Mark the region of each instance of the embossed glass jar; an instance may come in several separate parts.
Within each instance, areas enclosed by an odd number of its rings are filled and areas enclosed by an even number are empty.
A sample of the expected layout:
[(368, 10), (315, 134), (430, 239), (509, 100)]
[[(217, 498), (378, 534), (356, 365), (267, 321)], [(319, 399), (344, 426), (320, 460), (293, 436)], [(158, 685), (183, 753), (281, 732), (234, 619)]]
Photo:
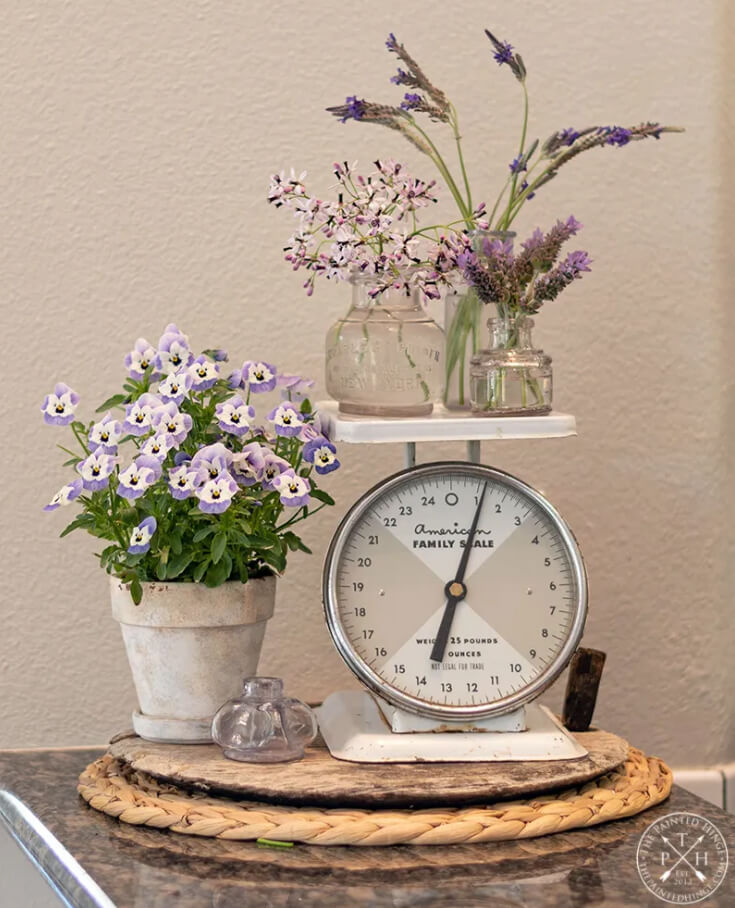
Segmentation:
[(417, 290), (409, 294), (395, 289), (388, 289), (375, 298), (370, 295), (372, 285), (369, 275), (352, 277), (352, 303), (346, 315), (331, 326), (326, 337), (326, 385), (328, 393), (339, 402), (340, 413), (393, 417), (429, 415), (441, 392), (443, 369), (444, 338), (442, 330), (421, 306)]
[(212, 737), (223, 749), (225, 757), (244, 762), (260, 762), (264, 763), (285, 762), (300, 759), (304, 756), (304, 748), (315, 738), (318, 729), (315, 715), (309, 707), (298, 699), (285, 697), (282, 679), (268, 677), (251, 677), (244, 680), (241, 696), (222, 705), (212, 720)]
[(551, 357), (533, 346), (531, 334), (534, 323), (533, 319), (524, 315), (488, 319), (490, 334), (490, 347), (479, 351), (471, 360), (470, 373), (471, 408), (474, 415), (483, 416), (508, 416), (541, 415), (551, 412), (552, 394), (552, 378)]

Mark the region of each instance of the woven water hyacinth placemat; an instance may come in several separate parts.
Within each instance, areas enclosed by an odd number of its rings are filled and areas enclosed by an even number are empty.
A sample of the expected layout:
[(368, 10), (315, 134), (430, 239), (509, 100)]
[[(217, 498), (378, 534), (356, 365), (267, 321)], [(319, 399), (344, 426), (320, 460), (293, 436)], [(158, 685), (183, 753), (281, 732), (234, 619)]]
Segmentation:
[(88, 766), (79, 778), (78, 792), (91, 807), (125, 823), (163, 829), (180, 834), (232, 840), (265, 839), (328, 846), (448, 845), (531, 838), (595, 825), (635, 815), (667, 799), (672, 787), (672, 772), (661, 760), (631, 747), (627, 760), (618, 768), (580, 786), (571, 787), (546, 795), (537, 793), (524, 799), (463, 808), (385, 809), (372, 810), (286, 806), (219, 797), (187, 791), (143, 773), (108, 754)]

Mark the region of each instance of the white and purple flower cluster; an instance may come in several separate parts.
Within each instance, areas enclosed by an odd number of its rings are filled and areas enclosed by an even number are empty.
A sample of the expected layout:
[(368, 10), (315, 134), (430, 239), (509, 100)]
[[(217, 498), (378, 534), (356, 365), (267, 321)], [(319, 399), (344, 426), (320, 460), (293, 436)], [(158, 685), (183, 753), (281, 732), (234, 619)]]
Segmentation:
[[(173, 324), (169, 324), (156, 346), (140, 337), (125, 358), (128, 395), (112, 399), (107, 403), (124, 407), (124, 416), (117, 420), (109, 411), (97, 422), (86, 425), (74, 419), (79, 397), (69, 386), (58, 383), (41, 408), (45, 423), (71, 427), (85, 454), (72, 460), (80, 477), (60, 489), (44, 509), (55, 510), (79, 498), (87, 511), (114, 522), (120, 497), (133, 507), (151, 491), (137, 517), (147, 515), (132, 528), (129, 521), (113, 537), (118, 541), (126, 533), (128, 554), (139, 555), (149, 551), (153, 537), (179, 503), (191, 498), (203, 514), (221, 515), (239, 500), (245, 510), (261, 510), (274, 492), (282, 506), (307, 509), (313, 491), (310, 473), (327, 474), (340, 466), (325, 423), (309, 409), (306, 396), (314, 383), (297, 375), (279, 374), (272, 362), (249, 360), (226, 376), (219, 371), (228, 354), (218, 350), (194, 356), (187, 337)], [(251, 401), (280, 388), (280, 401), (267, 412), (268, 425), (256, 424), (256, 411)], [(122, 458), (118, 450), (123, 443), (132, 448), (133, 457)], [(104, 493), (104, 498), (92, 499), (93, 493)]]
[(435, 248), (416, 228), (416, 212), (436, 202), (435, 181), (426, 182), (410, 175), (402, 164), (392, 160), (376, 162), (377, 170), (368, 176), (357, 174), (347, 162), (334, 164), (334, 173), (338, 181), (338, 198), (334, 201), (324, 201), (310, 196), (304, 184), (305, 174), (287, 176), (282, 173), (272, 175), (268, 198), (275, 206), (288, 208), (298, 220), (298, 228), (285, 246), (285, 258), (295, 271), (303, 267), (310, 273), (304, 285), (308, 295), (312, 295), (316, 276), (346, 280), (357, 274), (372, 278), (374, 296), (391, 287), (408, 291), (417, 286), (427, 300), (439, 297), (437, 284), (444, 281), (431, 259), (431, 250)]

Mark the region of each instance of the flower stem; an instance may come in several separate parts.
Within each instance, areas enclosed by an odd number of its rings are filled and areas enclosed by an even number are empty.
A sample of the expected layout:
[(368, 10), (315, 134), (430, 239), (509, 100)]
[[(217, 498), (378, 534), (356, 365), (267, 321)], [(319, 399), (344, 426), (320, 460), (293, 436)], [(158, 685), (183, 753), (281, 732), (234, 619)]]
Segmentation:
[(473, 209), (471, 191), (468, 177), (465, 165), (458, 123), (458, 119), (456, 111), (453, 105), (451, 105), (451, 119), (457, 152), (459, 162), (465, 187), (467, 197), (466, 201), (468, 209), (471, 213)]
[(463, 219), (470, 229), (474, 227), (474, 221), (471, 216), (471, 211), (467, 206), (442, 156), (434, 143), (428, 134), (411, 117), (411, 124), (427, 143), (433, 152), (430, 156), (439, 170), (452, 194), (456, 202)]

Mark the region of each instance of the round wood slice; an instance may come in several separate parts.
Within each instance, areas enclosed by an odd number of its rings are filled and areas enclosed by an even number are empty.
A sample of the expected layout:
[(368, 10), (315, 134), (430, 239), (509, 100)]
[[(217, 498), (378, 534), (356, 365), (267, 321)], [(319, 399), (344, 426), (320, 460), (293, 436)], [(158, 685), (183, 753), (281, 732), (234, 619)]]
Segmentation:
[(371, 764), (346, 762), (334, 759), (319, 738), (309, 747), (303, 760), (291, 763), (271, 764), (242, 763), (226, 759), (217, 745), (174, 745), (148, 742), (132, 734), (115, 738), (108, 749), (111, 754), (135, 769), (181, 786), (273, 803), (333, 807), (400, 807), (442, 805), (461, 806), (518, 797), (584, 783), (609, 771), (625, 761), (630, 746), (622, 738), (601, 730), (574, 733), (588, 752), (588, 757), (575, 760), (532, 762)]

